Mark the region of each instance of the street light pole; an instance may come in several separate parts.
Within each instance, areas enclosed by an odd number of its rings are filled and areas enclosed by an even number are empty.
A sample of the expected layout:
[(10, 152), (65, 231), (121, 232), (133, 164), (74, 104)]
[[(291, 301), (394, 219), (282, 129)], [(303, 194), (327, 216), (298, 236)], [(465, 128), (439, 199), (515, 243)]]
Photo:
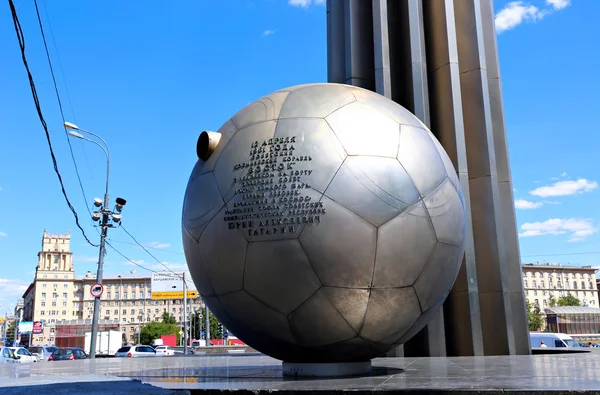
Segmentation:
[[(105, 153), (107, 162), (106, 169), (106, 178), (104, 199), (100, 203), (99, 199), (95, 199), (95, 206), (100, 207), (99, 212), (94, 212), (93, 219), (100, 220), (101, 234), (99, 249), (99, 256), (96, 282), (102, 285), (103, 275), (104, 256), (106, 253), (106, 248), (105, 246), (108, 228), (114, 226), (110, 222), (111, 218), (114, 223), (119, 223), (121, 219), (120, 211), (126, 203), (125, 199), (117, 198), (116, 201), (117, 214), (110, 210), (109, 201), (110, 154), (109, 146), (104, 139), (98, 135), (83, 129), (69, 122), (64, 123), (65, 128), (71, 130), (68, 134), (73, 137), (88, 141), (100, 147)], [(99, 319), (101, 304), (100, 297), (95, 297), (91, 333), (91, 337), (89, 355), (90, 359), (95, 359)], [(93, 136), (102, 141), (103, 145), (91, 139), (86, 138), (81, 134), (74, 131), (80, 131)]]
[(187, 290), (185, 276), (185, 272), (183, 272), (183, 282), (184, 304), (183, 310), (184, 330), (184, 355), (188, 355), (188, 343), (187, 322)]

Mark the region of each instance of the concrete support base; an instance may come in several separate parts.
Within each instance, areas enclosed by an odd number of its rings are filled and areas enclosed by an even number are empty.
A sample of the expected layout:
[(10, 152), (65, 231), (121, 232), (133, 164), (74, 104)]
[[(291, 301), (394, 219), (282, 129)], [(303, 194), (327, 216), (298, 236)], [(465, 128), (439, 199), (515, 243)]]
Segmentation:
[(371, 361), (366, 361), (362, 362), (352, 362), (330, 363), (305, 363), (283, 362), (282, 367), (284, 377), (285, 376), (302, 377), (330, 377), (353, 376), (369, 374), (371, 371)]

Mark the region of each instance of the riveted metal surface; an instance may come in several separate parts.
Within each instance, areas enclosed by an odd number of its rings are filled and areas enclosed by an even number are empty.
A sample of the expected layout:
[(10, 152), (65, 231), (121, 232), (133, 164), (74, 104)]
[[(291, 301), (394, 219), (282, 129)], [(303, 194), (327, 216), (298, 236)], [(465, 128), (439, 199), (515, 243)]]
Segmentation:
[(184, 201), (183, 211), (184, 225), (194, 238), (198, 239), (208, 224), (225, 204), (217, 187), (213, 173), (209, 172), (204, 174), (189, 182), (186, 191), (186, 198)]
[(334, 112), (326, 118), (327, 121), (338, 138), (348, 155), (368, 155), (390, 157), (395, 158), (397, 150), (399, 137), (399, 126), (397, 122), (383, 113), (361, 102), (354, 102), (345, 106)]
[(408, 173), (417, 189), (422, 196), (425, 196), (439, 185), (447, 175), (439, 153), (427, 131), (423, 129), (410, 126), (402, 126), (400, 136), (400, 140), (398, 152), (398, 159)]
[(350, 88), (358, 102), (366, 104), (368, 107), (372, 108), (396, 121), (399, 125), (410, 125), (421, 128), (426, 126), (416, 117), (412, 113), (402, 106), (393, 101), (366, 89), (360, 88), (355, 86)]
[(299, 88), (290, 93), (283, 105), (280, 116), (281, 119), (292, 118), (305, 118), (310, 117), (323, 118), (342, 107), (356, 100), (354, 96), (346, 86), (341, 85), (311, 85)]
[(357, 332), (359, 331), (363, 323), (369, 297), (369, 290), (365, 289), (359, 289), (343, 288), (323, 286), (319, 292), (323, 293), (333, 306), (352, 328)]
[(325, 120), (316, 118), (295, 118), (291, 119), (282, 119), (278, 121), (277, 127), (275, 133), (275, 137), (289, 137), (296, 136), (296, 141), (295, 148), (300, 151), (310, 153), (311, 161), (298, 162), (293, 169), (300, 171), (313, 170), (311, 174), (306, 178), (312, 188), (322, 192), (326, 189), (347, 155), (339, 141)]
[[(412, 196), (401, 196), (408, 200), (418, 198), (418, 194), (412, 183), (397, 160), (391, 158), (373, 157), (348, 157), (337, 173), (326, 192), (326, 196), (334, 200), (374, 225), (379, 226), (401, 213), (409, 204), (401, 200), (398, 196), (394, 196), (392, 190), (403, 188), (408, 192), (404, 195), (410, 195), (413, 191)], [(379, 176), (381, 183), (369, 176)]]
[(358, 335), (338, 312), (321, 291), (318, 291), (302, 305), (288, 316), (292, 332), (297, 340), (298, 344), (312, 347), (330, 344), (350, 339)]
[(239, 130), (246, 128), (255, 124), (271, 120), (275, 120), (279, 117), (281, 109), (285, 101), (289, 94), (289, 92), (279, 91), (270, 94), (252, 103), (245, 107), (232, 117), (231, 121), (236, 125)]
[[(363, 338), (374, 342), (378, 342), (391, 336), (396, 334), (398, 340), (413, 325), (420, 316), (421, 312), (415, 290), (411, 287), (405, 287), (403, 288), (372, 289), (363, 326), (359, 334)], [(388, 343), (393, 344), (394, 340)]]
[(438, 241), (459, 245), (464, 236), (465, 230), (465, 216), (464, 207), (459, 195), (449, 179), (446, 179), (439, 187), (425, 198), (424, 202), (430, 215), (436, 234)]
[(423, 269), (437, 242), (434, 230), (422, 202), (419, 202), (406, 211), (379, 228), (377, 242), (377, 253), (374, 272), (373, 283), (373, 288), (383, 288), (409, 286), (414, 283)]
[(194, 262), (194, 265), (188, 266), (191, 276), (200, 294), (208, 296), (214, 295), (214, 291), (210, 283), (209, 278), (206, 273), (204, 263), (201, 257), (198, 242), (197, 240), (193, 238), (191, 234), (184, 228), (182, 231), (182, 238), (185, 256), (187, 262)]
[(244, 289), (267, 305), (285, 314), (289, 314), (316, 291), (321, 285), (308, 260), (298, 240), (282, 240), (250, 243), (248, 247), (244, 275)]
[[(230, 232), (227, 228), (224, 219), (225, 207), (216, 216), (207, 227), (199, 241), (200, 254), (204, 263), (206, 273), (209, 278), (214, 290), (217, 295), (236, 291), (242, 289), (244, 265), (247, 245), (247, 241), (240, 232)], [(197, 263), (193, 262), (187, 266), (192, 266)]]
[(302, 245), (322, 284), (333, 286), (364, 288), (369, 287), (371, 283), (376, 245), (376, 228), (372, 225), (346, 208), (328, 198), (324, 197), (322, 201), (327, 212), (325, 220), (317, 226), (307, 226), (300, 237)]
[(286, 316), (269, 307), (252, 296), (242, 289), (241, 291), (236, 292), (218, 296), (218, 298), (225, 311), (234, 321), (243, 322), (252, 329), (271, 337), (292, 343), (294, 342)]
[(447, 295), (451, 289), (460, 267), (458, 257), (462, 255), (462, 251), (459, 251), (459, 246), (438, 242), (423, 271), (415, 283), (414, 287), (420, 302), (422, 311), (426, 311), (435, 305)]

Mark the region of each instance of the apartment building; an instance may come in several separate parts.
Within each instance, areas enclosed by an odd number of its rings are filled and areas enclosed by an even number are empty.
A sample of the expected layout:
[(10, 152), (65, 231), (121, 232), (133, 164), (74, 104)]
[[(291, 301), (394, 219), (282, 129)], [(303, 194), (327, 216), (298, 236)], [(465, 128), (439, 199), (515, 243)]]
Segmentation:
[(551, 296), (557, 299), (563, 296), (570, 294), (576, 297), (586, 306), (598, 308), (599, 306), (598, 289), (596, 285), (596, 270), (590, 266), (567, 266), (556, 263), (531, 263), (522, 265), (523, 282), (525, 295), (529, 302), (539, 307), (542, 311), (550, 305), (549, 300)]
[[(38, 262), (34, 279), (23, 295), (23, 321), (43, 321), (44, 329), (42, 334), (23, 335), (24, 341), (33, 345), (54, 344), (57, 325), (79, 324), (92, 321), (94, 299), (90, 293), (90, 287), (96, 282), (95, 275), (88, 271), (86, 275), (78, 278), (75, 274), (72, 252), (70, 252), (70, 234), (51, 234), (44, 231), (41, 250), (38, 254)], [(103, 279), (104, 293), (101, 298), (100, 320), (117, 324), (119, 329), (126, 334), (127, 341), (135, 341), (134, 336), (138, 329), (148, 322), (161, 320), (163, 313), (168, 311), (181, 324), (183, 320), (183, 299), (152, 300), (151, 277), (129, 273)], [(188, 300), (188, 314), (203, 307), (200, 296)]]

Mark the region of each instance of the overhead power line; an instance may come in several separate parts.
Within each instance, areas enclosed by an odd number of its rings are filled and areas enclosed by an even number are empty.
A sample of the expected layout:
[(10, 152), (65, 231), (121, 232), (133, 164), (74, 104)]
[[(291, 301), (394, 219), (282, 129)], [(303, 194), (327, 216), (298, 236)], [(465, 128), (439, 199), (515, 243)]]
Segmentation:
[(158, 272), (148, 268), (147, 268), (140, 264), (132, 260), (126, 256), (113, 246), (107, 241), (105, 241), (107, 245), (111, 247), (115, 252), (128, 261), (133, 264), (139, 267), (144, 270), (150, 271), (151, 272), (156, 273)]
[[(38, 6), (37, 0), (34, 0), (34, 4), (38, 23), (43, 41), (46, 56), (50, 70), (52, 78), (54, 89), (57, 99), (61, 115), (63, 130), (64, 130), (66, 139), (69, 147), (70, 155), (72, 159), (77, 178), (84, 201), (85, 206), (90, 216), (92, 215), (87, 202), (88, 202), (81, 179), (78, 167), (74, 155), (71, 142), (66, 127), (64, 126), (65, 120), (63, 107), (55, 76), (54, 70), (48, 48), (45, 34)], [(63, 80), (64, 78), (64, 72), (63, 74)]]
[(92, 246), (97, 247), (98, 245), (90, 241), (81, 225), (80, 226), (78, 214), (71, 203), (66, 192), (64, 184), (58, 166), (52, 145), (47, 125), (42, 112), (33, 77), (29, 68), (25, 51), (25, 40), (21, 25), (14, 5), (13, 0), (8, 0), (11, 11), (13, 21), (15, 30), (19, 44), (23, 63), (27, 73), (33, 99), (39, 119), (44, 129), (53, 165), (54, 170), (58, 178), (64, 198), (75, 219), (76, 224), (86, 241)]
[(600, 254), (600, 251), (596, 252), (582, 252), (568, 253), (548, 254), (533, 254), (521, 255), (521, 257), (527, 257), (556, 256), (561, 256), (582, 255), (591, 255)]
[[(140, 247), (149, 255), (161, 265), (165, 268), (170, 272), (178, 276), (180, 276), (180, 274), (175, 272), (166, 265), (152, 254), (147, 248), (137, 241), (137, 239), (130, 233), (129, 233), (123, 225), (120, 226), (126, 234), (130, 236), (135, 243)], [(185, 282), (189, 290), (189, 284), (187, 284), (187, 280), (185, 280)]]
[[(173, 254), (184, 255), (184, 253), (182, 252), (155, 247), (146, 245), (145, 248), (150, 249), (157, 250), (163, 252), (171, 253)], [(131, 245), (139, 247), (141, 246), (136, 243), (128, 242), (119, 240), (111, 239), (109, 240), (112, 242), (116, 242), (118, 243)]]

